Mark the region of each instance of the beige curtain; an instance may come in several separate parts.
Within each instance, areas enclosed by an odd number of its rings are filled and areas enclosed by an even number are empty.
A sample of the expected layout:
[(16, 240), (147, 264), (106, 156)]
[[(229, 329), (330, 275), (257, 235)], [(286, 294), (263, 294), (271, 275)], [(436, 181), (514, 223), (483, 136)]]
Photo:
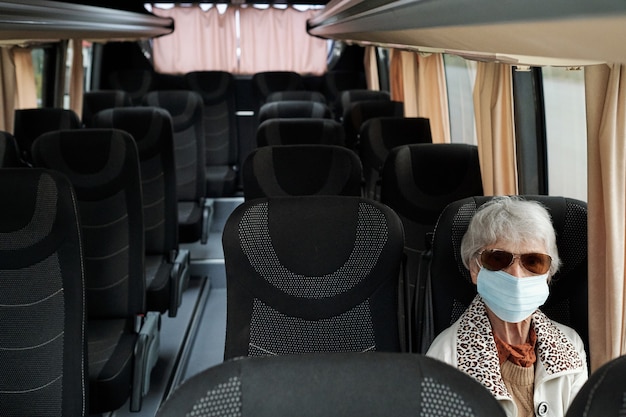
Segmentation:
[(377, 91), (380, 90), (380, 86), (378, 70), (377, 47), (373, 46), (365, 46), (364, 60), (364, 64), (367, 87), (368, 89)]
[(78, 39), (74, 39), (72, 42), (72, 63), (70, 75), (69, 95), (70, 101), (70, 109), (74, 111), (79, 117), (82, 117), (83, 94), (84, 90), (84, 72), (83, 59), (82, 40)]
[(391, 99), (404, 102), (405, 117), (422, 117), (429, 118), (434, 143), (450, 143), (450, 129), (446, 83), (442, 54), (435, 54), (424, 56), (408, 51), (392, 50), (390, 59)]
[(172, 34), (155, 38), (153, 46), (155, 71), (165, 73), (181, 74), (198, 70), (221, 70), (236, 73), (238, 68), (237, 53), (236, 19), (235, 21), (236, 8), (230, 7), (221, 15), (215, 6), (210, 8), (205, 12), (198, 5), (190, 7), (175, 7), (168, 9), (153, 8), (154, 14), (163, 17), (169, 17), (175, 20), (175, 29)]
[(11, 51), (13, 57), (16, 85), (18, 86), (15, 107), (21, 109), (37, 107), (37, 100), (36, 85), (31, 50), (27, 48), (15, 47)]
[(305, 74), (321, 75), (326, 71), (327, 41), (310, 35), (306, 31), (307, 20), (317, 14), (316, 10), (299, 11), (291, 7), (284, 9), (279, 9), (271, 7), (267, 9), (259, 9), (252, 7), (241, 7), (240, 12), (240, 45), (241, 51), (239, 73), (248, 74), (264, 71), (287, 70)]
[(16, 98), (16, 77), (15, 66), (12, 57), (11, 49), (8, 47), (0, 47), (0, 96), (3, 100), (0, 100), (0, 130), (4, 130), (12, 133), (14, 124), (14, 114)]
[(417, 95), (417, 116), (428, 118), (430, 121), (432, 137), (434, 143), (450, 143), (450, 126), (445, 72), (442, 54), (431, 54), (426, 56), (417, 54), (417, 68), (418, 72)]
[(517, 177), (512, 98), (512, 69), (509, 65), (479, 62), (477, 68), (476, 80), (473, 94), (479, 154), (484, 191), (485, 195), (509, 195), (517, 194)]
[(585, 67), (588, 147), (588, 203), (589, 229), (588, 244), (593, 250), (589, 252), (589, 331), (591, 362), (590, 366), (592, 371), (613, 358), (626, 354), (626, 289), (625, 285), (626, 269), (625, 239), (626, 219), (626, 66), (614, 64)]

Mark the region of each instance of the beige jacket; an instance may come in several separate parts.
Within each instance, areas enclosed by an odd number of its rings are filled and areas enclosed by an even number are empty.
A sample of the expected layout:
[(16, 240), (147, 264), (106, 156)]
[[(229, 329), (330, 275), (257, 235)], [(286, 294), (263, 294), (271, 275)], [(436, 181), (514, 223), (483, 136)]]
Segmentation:
[[(535, 385), (534, 398), (535, 414), (540, 417), (551, 416), (563, 417), (576, 394), (587, 379), (588, 375), (585, 350), (582, 340), (573, 329), (552, 321), (538, 309), (532, 316), (532, 323), (537, 335), (537, 361), (535, 371)], [(481, 382), (500, 402), (508, 417), (517, 417), (517, 408), (502, 379), (497, 351), (490, 324), (482, 298), (478, 295), (459, 319), (434, 340), (426, 355), (453, 365)]]

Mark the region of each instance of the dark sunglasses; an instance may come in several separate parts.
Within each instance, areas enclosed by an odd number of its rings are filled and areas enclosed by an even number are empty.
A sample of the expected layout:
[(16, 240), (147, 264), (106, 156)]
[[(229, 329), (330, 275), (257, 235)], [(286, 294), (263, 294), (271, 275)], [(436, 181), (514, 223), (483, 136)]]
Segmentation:
[(493, 271), (497, 271), (505, 269), (511, 265), (514, 261), (514, 259), (519, 258), (522, 266), (528, 271), (534, 274), (539, 275), (547, 273), (550, 268), (552, 259), (549, 255), (540, 253), (513, 254), (504, 250), (494, 249), (490, 249), (479, 252), (480, 264), (487, 269)]

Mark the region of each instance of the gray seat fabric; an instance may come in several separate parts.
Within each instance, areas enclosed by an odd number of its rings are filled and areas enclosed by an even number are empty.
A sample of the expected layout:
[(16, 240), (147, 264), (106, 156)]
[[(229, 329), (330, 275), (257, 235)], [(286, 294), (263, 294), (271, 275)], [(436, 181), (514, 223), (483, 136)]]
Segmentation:
[(266, 98), (266, 103), (278, 101), (312, 101), (319, 102), (325, 104), (327, 103), (325, 97), (322, 93), (317, 91), (299, 90), (294, 90), (290, 91), (278, 91), (270, 93)]
[(81, 123), (77, 114), (71, 110), (60, 108), (33, 108), (31, 109), (18, 109), (14, 111), (14, 130), (13, 134), (17, 142), (20, 152), (22, 160), (29, 164), (32, 163), (31, 150), (32, 143), (42, 134), (47, 132), (64, 129), (77, 129), (81, 127)]
[(258, 117), (259, 124), (260, 124), (269, 119), (278, 118), (323, 118), (330, 119), (331, 115), (330, 110), (326, 104), (313, 101), (302, 101), (295, 100), (291, 101), (277, 101), (265, 103), (259, 110)]
[(334, 120), (326, 118), (276, 118), (266, 120), (258, 126), (256, 137), (258, 147), (278, 145), (319, 144), (345, 146), (345, 140), (344, 131), (342, 125)]
[(204, 125), (205, 150), (206, 196), (211, 197), (231, 196), (237, 191), (238, 178), (239, 152), (236, 110), (235, 80), (232, 74), (222, 71), (196, 71), (185, 74), (184, 79), (188, 88), (200, 94), (204, 103), (203, 121)]
[(5, 168), (0, 170), (0, 304), (0, 408), (0, 414), (5, 417), (39, 416), (44, 417), (56, 417), (87, 416), (87, 388), (84, 292), (84, 275), (80, 234), (76, 202), (71, 184), (65, 177), (57, 172), (39, 169), (15, 169)]
[(18, 146), (16, 141), (13, 135), (8, 132), (4, 131), (0, 131), (0, 168), (20, 167), (25, 166), (20, 157)]
[(205, 149), (203, 111), (204, 105), (201, 95), (195, 92), (186, 90), (165, 90), (149, 92), (144, 98), (143, 106), (160, 107), (168, 111), (171, 116), (174, 136), (174, 153), (176, 166), (177, 194), (179, 209), (178, 213), (179, 233), (179, 242), (194, 242), (200, 240), (205, 241), (208, 227), (206, 209), (204, 205), (206, 188), (205, 161)]
[(626, 372), (626, 356), (621, 356), (611, 360), (593, 372), (577, 394), (567, 410), (565, 417), (617, 416), (624, 415), (624, 399), (626, 395), (626, 380), (624, 376)]
[(267, 97), (274, 92), (284, 91), (305, 90), (304, 82), (302, 76), (296, 72), (288, 71), (265, 71), (263, 72), (255, 73), (252, 78), (253, 91), (257, 101), (257, 109), (266, 102)]
[(223, 363), (192, 377), (176, 390), (157, 413), (157, 417), (195, 416), (285, 417), (297, 415), (304, 417), (382, 417), (447, 416), (470, 417), (504, 417), (505, 413), (495, 398), (480, 383), (450, 365), (422, 355), (379, 353), (342, 353), (295, 355), (255, 358), (241, 358)]
[(483, 194), (480, 166), (476, 146), (463, 144), (413, 144), (394, 148), (388, 155), (382, 171), (381, 194), (381, 202), (395, 210), (402, 220), (405, 231), (405, 261), (401, 278), (402, 310), (406, 313), (405, 322), (418, 324), (409, 324), (406, 329), (406, 339), (409, 351), (422, 351), (421, 331), (415, 332), (414, 327), (421, 328), (426, 280), (424, 267), (427, 263), (432, 235), (440, 214), (448, 204), (462, 198)]
[(153, 89), (155, 84), (153, 71), (145, 69), (120, 69), (109, 74), (108, 81), (112, 90), (121, 90), (127, 92), (131, 100), (133, 105), (141, 105), (144, 97), (147, 93)]
[(246, 200), (263, 197), (310, 195), (344, 195), (361, 196), (361, 179), (362, 173), (361, 162), (355, 153), (344, 147), (329, 145), (284, 145), (262, 147), (255, 150), (249, 155), (244, 164), (242, 172), (244, 196)]
[(129, 94), (125, 91), (121, 90), (98, 90), (85, 92), (83, 96), (82, 121), (84, 127), (94, 127), (93, 120), (95, 116), (99, 111), (112, 108), (125, 107), (132, 106), (132, 101)]
[(419, 143), (432, 143), (432, 139), (429, 119), (416, 117), (412, 118), (398, 117), (377, 117), (366, 121), (362, 124), (359, 135), (360, 145), (359, 149), (363, 167), (365, 183), (364, 187), (366, 197), (380, 199), (380, 176), (386, 159), (391, 149), (403, 145)]
[(159, 340), (158, 331), (159, 313), (146, 311), (146, 287), (144, 269), (144, 227), (141, 182), (137, 149), (134, 140), (127, 132), (113, 129), (77, 129), (49, 132), (39, 137), (32, 146), (34, 165), (60, 171), (66, 175), (74, 187), (78, 203), (84, 249), (86, 287), (87, 329), (89, 371), (89, 403), (90, 415), (118, 409), (130, 398), (131, 410), (140, 410), (142, 396), (148, 390), (150, 372), (158, 357)]
[(346, 146), (360, 153), (360, 139), (359, 135), (363, 124), (370, 119), (380, 117), (404, 117), (404, 106), (402, 102), (383, 100), (366, 100), (364, 101), (357, 101), (350, 104), (344, 108), (342, 122), (344, 129), (346, 140)]
[(178, 230), (177, 199), (172, 125), (169, 113), (163, 109), (151, 107), (131, 107), (104, 110), (95, 115), (94, 127), (121, 129), (131, 134), (137, 144), (141, 174), (143, 200), (145, 235), (147, 309), (151, 311), (168, 312), (170, 317), (175, 317), (182, 299), (182, 294), (188, 283), (189, 277), (189, 251), (179, 249)]
[(400, 351), (397, 314), (397, 281), (402, 254), (403, 232), (400, 220), (392, 210), (374, 201), (348, 196), (291, 196), (249, 200), (237, 207), (226, 222), (222, 238), (227, 278), (227, 321), (225, 358), (278, 354), (349, 351)]

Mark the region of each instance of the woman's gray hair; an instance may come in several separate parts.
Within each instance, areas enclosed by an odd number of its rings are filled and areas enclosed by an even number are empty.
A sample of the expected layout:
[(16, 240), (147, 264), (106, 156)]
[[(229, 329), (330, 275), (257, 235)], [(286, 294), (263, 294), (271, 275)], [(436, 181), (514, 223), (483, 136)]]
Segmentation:
[(551, 277), (557, 272), (561, 262), (558, 254), (555, 231), (548, 211), (541, 203), (531, 200), (525, 200), (516, 196), (502, 196), (496, 197), (479, 207), (469, 224), (468, 229), (463, 237), (460, 249), (464, 266), (469, 269), (470, 263), (477, 255), (480, 250), (499, 241), (507, 241), (515, 245), (534, 242), (540, 242), (544, 244), (548, 254), (552, 259), (549, 275)]

